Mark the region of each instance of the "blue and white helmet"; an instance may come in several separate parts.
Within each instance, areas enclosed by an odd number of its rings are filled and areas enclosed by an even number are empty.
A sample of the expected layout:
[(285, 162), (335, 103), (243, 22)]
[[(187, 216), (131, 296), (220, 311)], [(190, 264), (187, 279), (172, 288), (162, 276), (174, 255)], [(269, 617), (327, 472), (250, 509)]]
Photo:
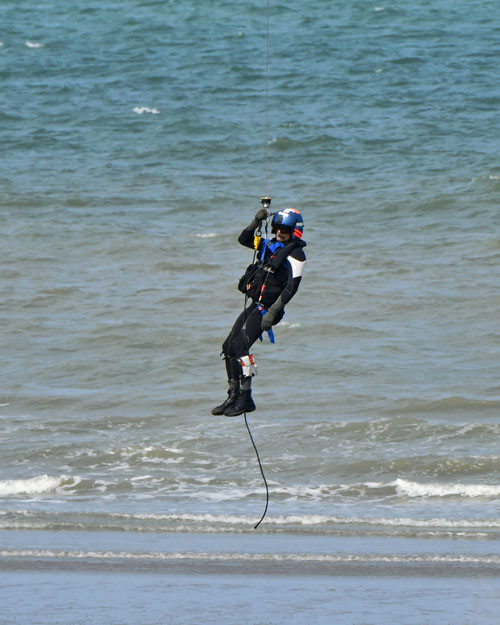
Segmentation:
[(272, 232), (275, 233), (278, 226), (286, 226), (290, 229), (291, 237), (294, 239), (298, 240), (302, 238), (304, 227), (303, 219), (299, 211), (293, 208), (286, 208), (275, 213), (272, 220)]

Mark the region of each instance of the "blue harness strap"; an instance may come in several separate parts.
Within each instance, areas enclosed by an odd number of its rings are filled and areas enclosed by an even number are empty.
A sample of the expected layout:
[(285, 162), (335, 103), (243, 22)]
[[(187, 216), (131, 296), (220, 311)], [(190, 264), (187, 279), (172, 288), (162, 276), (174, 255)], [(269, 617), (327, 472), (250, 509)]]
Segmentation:
[[(275, 343), (275, 339), (274, 334), (272, 328), (267, 331), (269, 339), (271, 343)], [(258, 308), (262, 315), (263, 317), (267, 312), (267, 310), (260, 304), (259, 303)], [(261, 333), (259, 338), (262, 342), (263, 338), (262, 335)]]
[(284, 244), (280, 242), (276, 241), (275, 242), (270, 244), (270, 239), (265, 238), (262, 243), (262, 248), (260, 256), (260, 261), (263, 262), (265, 255), (266, 249), (269, 249), (272, 255), (273, 254), (274, 255), (278, 249), (284, 247)]
[[(285, 247), (283, 243), (276, 241), (274, 243), (270, 243), (270, 239), (265, 238), (262, 243), (262, 248), (260, 256), (260, 262), (264, 261), (266, 249), (270, 249), (269, 250), (273, 256), (279, 248)], [(274, 333), (272, 329), (267, 331), (271, 343), (275, 343)], [(267, 312), (267, 311), (262, 304), (258, 304), (258, 308), (263, 317)], [(262, 333), (259, 338), (262, 342)]]
[(265, 238), (262, 243), (262, 247), (260, 257), (260, 262), (263, 262), (268, 242), (269, 244), (269, 239)]

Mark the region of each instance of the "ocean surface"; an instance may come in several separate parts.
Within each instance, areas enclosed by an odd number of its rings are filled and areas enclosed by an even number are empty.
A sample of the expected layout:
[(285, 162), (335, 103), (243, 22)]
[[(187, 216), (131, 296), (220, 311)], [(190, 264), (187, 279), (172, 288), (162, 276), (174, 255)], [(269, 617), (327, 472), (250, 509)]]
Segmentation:
[[(202, 0), (4, 0), (0, 5), (0, 263), (0, 598), (2, 624), (197, 625), (387, 625), (496, 625), (500, 611), (500, 239), (499, 230), (500, 158), (500, 16), (494, 0), (302, 2)], [(235, 285), (253, 255), (236, 241), (268, 193), (274, 209), (295, 206), (304, 214), (308, 264), (301, 287), (276, 330), (274, 346), (266, 339), (253, 348), (259, 370), (253, 385), (257, 411), (247, 417), (270, 489), (265, 519), (266, 490), (243, 418), (213, 417), (209, 411), (225, 397), (226, 381), (220, 346), (244, 303)]]

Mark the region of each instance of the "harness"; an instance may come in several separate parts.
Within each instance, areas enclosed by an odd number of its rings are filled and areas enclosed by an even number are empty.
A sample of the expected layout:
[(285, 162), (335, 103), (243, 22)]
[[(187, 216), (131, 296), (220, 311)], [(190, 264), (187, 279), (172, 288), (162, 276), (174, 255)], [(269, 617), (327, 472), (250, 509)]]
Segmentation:
[[(260, 235), (255, 237), (254, 242), (256, 252), (261, 245), (257, 261), (248, 266), (244, 274), (239, 280), (238, 287), (240, 291), (248, 296), (254, 277), (259, 270), (266, 272), (265, 276), (261, 284), (259, 292), (253, 294), (252, 298), (261, 314), (265, 315), (267, 311), (262, 302), (268, 279), (270, 275), (276, 272), (295, 248), (301, 246), (300, 242), (292, 241), (286, 245), (280, 242), (271, 240), (267, 238), (261, 239)], [(271, 343), (275, 343), (273, 329), (267, 331)], [(268, 249), (270, 253), (270, 257), (266, 260), (266, 252)], [(262, 334), (259, 338), (262, 340)]]
[[(274, 260), (278, 251), (279, 250), (285, 247), (283, 243), (276, 241), (271, 244), (270, 239), (265, 238), (263, 241), (259, 262), (264, 266), (261, 267), (269, 273), (273, 272), (284, 261), (280, 259), (278, 264), (274, 265)], [(264, 265), (265, 254), (267, 249), (272, 253), (270, 264)], [(257, 307), (263, 317), (267, 313), (267, 309), (260, 303), (257, 303)], [(267, 331), (270, 342), (275, 344), (275, 337), (272, 328)], [(261, 301), (266, 286), (267, 276), (261, 288), (260, 298), (259, 296), (259, 302)], [(259, 338), (262, 342), (262, 333)], [(291, 248), (286, 255), (291, 251)]]

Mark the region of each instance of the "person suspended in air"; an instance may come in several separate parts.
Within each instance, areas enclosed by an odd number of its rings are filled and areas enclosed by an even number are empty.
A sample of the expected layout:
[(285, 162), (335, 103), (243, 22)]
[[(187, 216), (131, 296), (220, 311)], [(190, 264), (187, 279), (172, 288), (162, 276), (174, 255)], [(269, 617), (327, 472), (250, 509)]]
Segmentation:
[[(260, 208), (252, 221), (239, 235), (238, 241), (241, 245), (256, 250), (255, 262), (249, 266), (239, 282), (238, 287), (245, 295), (245, 308), (236, 320), (222, 347), (222, 354), (225, 360), (228, 382), (227, 399), (211, 411), (213, 415), (224, 415), (230, 418), (254, 411), (256, 407), (252, 398), (251, 389), (252, 378), (256, 371), (255, 361), (249, 350), (257, 339), (262, 337), (262, 332), (268, 332), (271, 342), (275, 342), (272, 327), (280, 322), (285, 312), (284, 308), (296, 293), (300, 284), (306, 261), (303, 249), (307, 244), (302, 239), (304, 226), (302, 217), (299, 211), (293, 208), (287, 208), (274, 213), (272, 220), (272, 233), (274, 237), (270, 239), (259, 238), (262, 222), (271, 216), (267, 208)], [(246, 307), (247, 299), (251, 303)]]

